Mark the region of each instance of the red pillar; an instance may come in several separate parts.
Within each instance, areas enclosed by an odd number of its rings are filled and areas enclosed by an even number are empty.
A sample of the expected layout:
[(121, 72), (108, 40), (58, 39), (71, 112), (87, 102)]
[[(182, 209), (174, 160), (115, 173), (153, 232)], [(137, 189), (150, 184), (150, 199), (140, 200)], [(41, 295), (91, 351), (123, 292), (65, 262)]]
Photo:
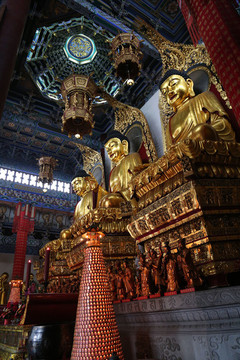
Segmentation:
[(27, 243), (28, 232), (20, 230), (17, 232), (16, 245), (14, 257), (14, 263), (13, 268), (12, 279), (17, 280), (23, 280), (24, 271), (25, 263), (25, 259)]
[(30, 210), (30, 205), (26, 204), (23, 208), (20, 202), (17, 206), (15, 213), (13, 225), (13, 232), (17, 232), (16, 243), (15, 248), (13, 270), (11, 284), (11, 291), (10, 296), (8, 302), (20, 302), (20, 290), (23, 279), (24, 273), (25, 262), (26, 252), (28, 233), (33, 231), (34, 223), (35, 209), (33, 206)]
[(4, 13), (1, 21), (0, 22), (0, 82), (0, 119), (8, 92), (10, 81), (14, 68), (18, 50), (22, 36), (31, 1), (32, 0), (7, 0), (5, 4), (6, 5)]
[(184, 18), (190, 35), (193, 43), (196, 46), (201, 38), (201, 37), (198, 31), (195, 20), (190, 12), (185, 0), (178, 0), (178, 4), (180, 8)]
[(230, 1), (222, 0), (185, 0), (189, 8), (191, 14), (196, 21), (198, 28), (218, 75), (231, 103), (239, 128), (240, 126), (240, 35), (240, 23), (239, 16)]

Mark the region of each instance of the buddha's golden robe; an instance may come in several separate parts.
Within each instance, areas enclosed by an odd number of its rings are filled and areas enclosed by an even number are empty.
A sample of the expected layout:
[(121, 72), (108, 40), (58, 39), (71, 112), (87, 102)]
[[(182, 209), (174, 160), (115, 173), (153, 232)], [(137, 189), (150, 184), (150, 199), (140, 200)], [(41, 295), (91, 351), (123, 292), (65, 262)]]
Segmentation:
[(89, 211), (99, 206), (99, 203), (103, 196), (107, 194), (107, 191), (102, 188), (101, 186), (97, 186), (96, 190), (91, 190), (85, 194), (81, 200), (78, 203), (75, 208), (74, 215), (74, 221), (75, 221), (80, 217), (87, 214)]
[(191, 133), (195, 126), (200, 124), (207, 123), (213, 127), (221, 140), (228, 141), (235, 141), (235, 134), (228, 120), (228, 116), (224, 109), (215, 95), (211, 92), (207, 91), (192, 98), (182, 105), (173, 116), (170, 120), (166, 130), (166, 142), (167, 148), (176, 143), (182, 141), (191, 136)]
[(130, 200), (130, 196), (128, 186), (129, 182), (130, 182), (134, 175), (134, 168), (143, 164), (140, 155), (137, 153), (133, 153), (128, 155), (119, 163), (121, 164), (116, 165), (111, 172), (110, 176), (110, 180), (109, 184), (111, 193), (120, 193), (123, 197), (124, 199), (128, 201)]

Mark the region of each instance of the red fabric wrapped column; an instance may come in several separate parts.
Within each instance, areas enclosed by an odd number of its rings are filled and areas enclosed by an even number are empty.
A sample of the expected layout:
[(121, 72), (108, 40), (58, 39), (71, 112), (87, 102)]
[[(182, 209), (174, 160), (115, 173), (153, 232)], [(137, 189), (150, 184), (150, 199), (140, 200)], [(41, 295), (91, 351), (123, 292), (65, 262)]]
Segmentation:
[(23, 210), (21, 212), (20, 217), (17, 228), (17, 234), (15, 250), (13, 270), (12, 279), (17, 280), (17, 279), (22, 280), (23, 280), (24, 271), (25, 263), (25, 257), (26, 253), (27, 241), (30, 225), (30, 219), (28, 215), (30, 205), (29, 207), (28, 203)]
[(32, 216), (32, 212), (28, 203), (23, 208), (20, 202), (17, 206), (14, 219), (13, 228), (13, 232), (17, 232), (14, 259), (13, 270), (11, 284), (11, 290), (8, 302), (20, 302), (20, 292), (24, 274), (25, 261), (27, 244), (28, 234), (29, 232), (33, 231), (34, 227), (34, 222)]
[(240, 25), (239, 16), (230, 1), (222, 0), (185, 0), (189, 8), (191, 15), (195, 18), (199, 31), (214, 65), (218, 75), (231, 103), (237, 122), (238, 129), (240, 126), (240, 45)]
[(178, 4), (180, 8), (184, 18), (190, 35), (193, 43), (196, 46), (201, 38), (196, 25), (195, 20), (190, 12), (185, 0), (178, 0)]

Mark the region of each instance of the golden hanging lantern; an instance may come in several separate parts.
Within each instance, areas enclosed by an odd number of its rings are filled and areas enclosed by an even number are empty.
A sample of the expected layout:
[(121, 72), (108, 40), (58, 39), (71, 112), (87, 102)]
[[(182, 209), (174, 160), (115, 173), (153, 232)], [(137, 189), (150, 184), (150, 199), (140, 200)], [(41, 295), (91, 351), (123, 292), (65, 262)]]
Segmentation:
[(42, 157), (38, 159), (39, 171), (39, 175), (38, 180), (44, 184), (46, 183), (51, 184), (53, 180), (53, 171), (55, 168), (57, 164), (57, 160), (52, 157)]
[(143, 56), (143, 54), (140, 49), (141, 43), (135, 35), (131, 33), (119, 33), (113, 40), (111, 44), (112, 50), (109, 54), (112, 54), (117, 77), (121, 77), (123, 81), (127, 81), (127, 85), (133, 85), (135, 78), (139, 75), (141, 68), (141, 64), (140, 62)]
[(77, 74), (73, 74), (68, 77), (62, 82), (61, 91), (65, 105), (65, 109), (62, 118), (62, 131), (66, 131), (69, 137), (73, 135), (80, 138), (84, 135), (88, 134), (92, 135), (92, 129), (94, 125), (92, 109), (92, 103), (97, 93), (98, 88), (94, 82), (89, 76)]

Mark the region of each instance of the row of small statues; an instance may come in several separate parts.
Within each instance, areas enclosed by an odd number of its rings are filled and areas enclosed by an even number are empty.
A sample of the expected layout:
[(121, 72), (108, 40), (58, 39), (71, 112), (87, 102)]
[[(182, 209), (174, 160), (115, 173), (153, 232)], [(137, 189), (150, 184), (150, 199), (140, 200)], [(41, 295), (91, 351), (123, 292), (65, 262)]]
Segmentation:
[(110, 289), (113, 301), (117, 300), (130, 299), (143, 296), (147, 296), (155, 294), (161, 294), (167, 292), (175, 292), (181, 289), (190, 288), (197, 288), (203, 286), (203, 278), (198, 272), (193, 262), (190, 250), (186, 246), (184, 238), (178, 241), (178, 250), (177, 254), (173, 254), (168, 243), (159, 246), (158, 253), (152, 248), (147, 248), (145, 253), (138, 252), (135, 262), (135, 271), (132, 270), (129, 265), (127, 260), (123, 260), (122, 266), (120, 262), (115, 262), (115, 269), (112, 265), (108, 267), (108, 274)]
[[(0, 277), (0, 305), (6, 305), (9, 297), (10, 289), (9, 279), (9, 275), (7, 272), (3, 272), (1, 276)], [(31, 272), (29, 280), (29, 285), (27, 290), (26, 287), (26, 282), (23, 282), (21, 289), (21, 295), (23, 299), (25, 298), (26, 294), (30, 293), (34, 293), (38, 292), (38, 289), (36, 281), (34, 280), (34, 276)]]
[[(69, 278), (65, 278), (51, 279), (48, 284), (47, 287), (47, 293), (78, 293), (80, 284), (79, 277), (76, 275), (71, 275)], [(34, 279), (33, 274), (31, 274), (30, 277), (28, 291), (26, 288), (26, 284), (27, 283), (23, 282), (22, 289), (21, 293), (22, 293), (23, 300), (26, 296), (26, 294), (35, 293), (45, 293), (45, 288), (43, 283), (37, 283)]]
[(50, 281), (47, 287), (47, 292), (50, 293), (78, 293), (79, 291), (79, 286), (80, 284), (79, 277), (75, 275), (74, 275), (67, 278), (62, 278), (50, 280)]

